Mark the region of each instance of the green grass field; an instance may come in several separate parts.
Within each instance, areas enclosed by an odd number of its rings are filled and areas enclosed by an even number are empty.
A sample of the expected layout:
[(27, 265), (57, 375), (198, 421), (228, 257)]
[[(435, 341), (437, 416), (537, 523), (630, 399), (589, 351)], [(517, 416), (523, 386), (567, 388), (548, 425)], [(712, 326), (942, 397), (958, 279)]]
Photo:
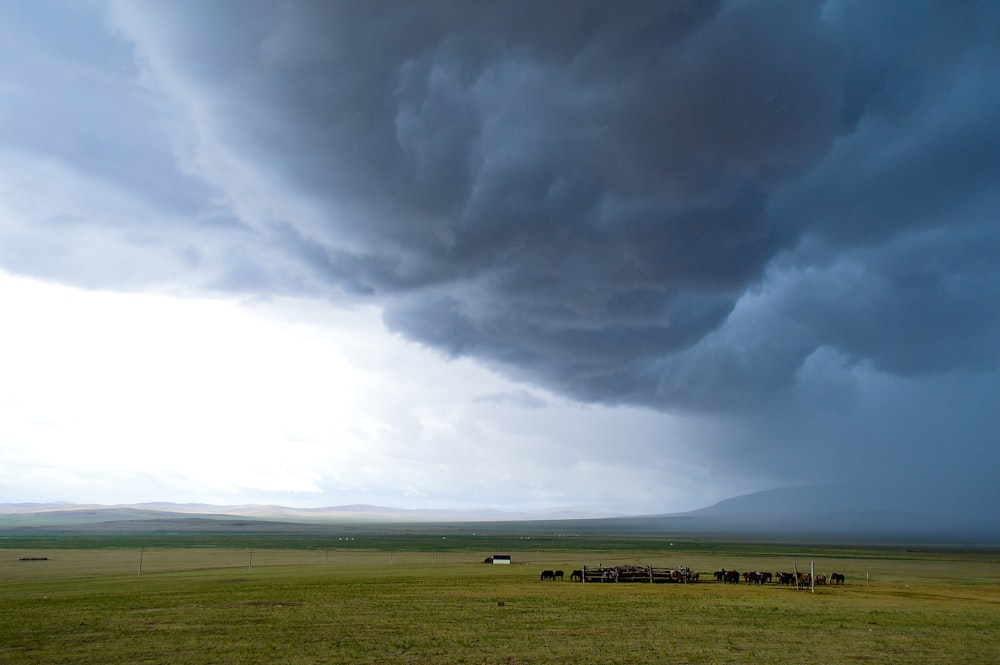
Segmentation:
[[(209, 548), (186, 539), (183, 547), (127, 547), (113, 539), (82, 543), (71, 539), (4, 541), (0, 553), (0, 663), (826, 663), (1000, 663), (1000, 552), (953, 549), (859, 548), (646, 540), (604, 538), (549, 542), (539, 539), (484, 543), (473, 538), (384, 536), (374, 548), (360, 537), (354, 541), (316, 540), (278, 549), (260, 541), (227, 548), (208, 537)], [(602, 564), (687, 565), (704, 572), (699, 584), (582, 584), (568, 582), (571, 569)], [(815, 593), (778, 586), (722, 585), (706, 574), (720, 567), (741, 570), (807, 570), (814, 560), (817, 572), (843, 572), (848, 578), (844, 587), (818, 587)], [(495, 551), (513, 554), (513, 566), (489, 566), (480, 562)], [(566, 582), (539, 582), (541, 569), (565, 569)], [(43, 561), (21, 561), (20, 557), (49, 557)]]

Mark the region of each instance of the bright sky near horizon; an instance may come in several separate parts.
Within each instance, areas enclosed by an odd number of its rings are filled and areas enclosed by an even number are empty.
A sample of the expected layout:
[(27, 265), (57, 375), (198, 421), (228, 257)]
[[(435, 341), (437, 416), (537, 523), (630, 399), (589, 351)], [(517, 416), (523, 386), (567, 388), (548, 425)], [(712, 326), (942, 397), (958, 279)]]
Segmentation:
[(1000, 86), (1000, 5), (838, 0), (780, 4), (741, 0), (697, 3), (647, 2), (364, 3), (42, 0), (0, 5), (0, 500), (123, 503), (154, 501), (582, 511), (589, 514), (675, 512), (754, 490), (805, 483), (906, 481), (937, 493), (993, 491), (992, 469), (1000, 460)]
[[(156, 500), (223, 504), (266, 503), (307, 507), (356, 503), (424, 508), (538, 510), (571, 509), (603, 514), (669, 505), (695, 509), (717, 497), (704, 491), (697, 465), (680, 473), (597, 466), (574, 452), (609, 445), (619, 429), (640, 437), (629, 442), (636, 452), (656, 447), (663, 437), (681, 434), (668, 416), (645, 410), (582, 405), (504, 378), (469, 361), (450, 360), (386, 331), (373, 307), (346, 310), (296, 298), (256, 303), (83, 290), (0, 273), (0, 295), (9, 321), (0, 331), (0, 362), (7, 378), (0, 385), (0, 437), (0, 502), (61, 501), (116, 504)], [(595, 485), (586, 493), (549, 481), (553, 469)], [(510, 487), (517, 487), (520, 501), (510, 502)]]

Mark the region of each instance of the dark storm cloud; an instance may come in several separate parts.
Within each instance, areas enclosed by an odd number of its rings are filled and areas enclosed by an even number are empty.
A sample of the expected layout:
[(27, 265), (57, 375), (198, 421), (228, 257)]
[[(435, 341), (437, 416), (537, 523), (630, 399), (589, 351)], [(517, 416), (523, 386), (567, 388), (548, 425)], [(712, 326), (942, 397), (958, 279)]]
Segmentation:
[(999, 11), (995, 3), (733, 2), (703, 3), (216, 3), (149, 6), (122, 20), (154, 72), (164, 73), (205, 112), (220, 142), (320, 211), (321, 224), (283, 218), (290, 230), (275, 231), (291, 259), (310, 270), (301, 287), (322, 283), (380, 301), (394, 330), (451, 354), (472, 356), (584, 399), (660, 407), (727, 408), (756, 404), (801, 382), (823, 357), (905, 376), (997, 364), (997, 174), (1000, 170)]
[(159, 208), (189, 213), (198, 206), (209, 190), (196, 179), (176, 172), (167, 142), (160, 138), (163, 119), (155, 106), (160, 100), (131, 84), (138, 73), (129, 46), (122, 41), (110, 40), (105, 18), (89, 3), (40, 2), (27, 4), (9, 3), (3, 7), (3, 25), (0, 29), (0, 73), (3, 77), (3, 124), (0, 130), (0, 146), (26, 155), (39, 154), (100, 179), (114, 182), (131, 191), (140, 191)]
[[(810, 261), (775, 266), (759, 288), (750, 291), (723, 325), (701, 339), (695, 346), (662, 360), (657, 395), (662, 401), (695, 407), (711, 404), (728, 407), (755, 406), (801, 382), (823, 381), (856, 365), (902, 377), (921, 377), (954, 370), (994, 369), (1000, 359), (1000, 349), (995, 342), (1000, 331), (1000, 286), (994, 261), (1000, 250), (998, 234), (984, 226), (969, 231), (912, 233), (883, 248), (832, 252), (824, 249), (811, 254)], [(837, 360), (821, 374), (814, 374), (816, 359)], [(804, 246), (798, 254), (812, 253)]]
[[(5, 270), (92, 287), (127, 289), (176, 281), (179, 273), (197, 284), (233, 282), (235, 273), (261, 280), (269, 249), (252, 246), (252, 234), (224, 208), (210, 201), (218, 192), (193, 175), (177, 169), (174, 146), (166, 128), (177, 121), (161, 96), (135, 84), (139, 73), (130, 44), (115, 38), (97, 2), (66, 3), (43, 0), (31, 3), (5, 3), (0, 9), (0, 222), (0, 265)], [(252, 272), (239, 264), (250, 259)]]

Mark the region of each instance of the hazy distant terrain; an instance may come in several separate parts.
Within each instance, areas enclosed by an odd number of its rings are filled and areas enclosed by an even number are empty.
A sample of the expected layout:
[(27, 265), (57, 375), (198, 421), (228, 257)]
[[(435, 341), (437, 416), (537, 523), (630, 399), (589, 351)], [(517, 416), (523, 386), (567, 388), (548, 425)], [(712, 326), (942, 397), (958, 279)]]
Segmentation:
[(381, 530), (390, 525), (405, 525), (418, 531), (446, 524), (472, 526), (478, 525), (493, 532), (512, 531), (542, 533), (558, 532), (667, 535), (727, 534), (737, 536), (788, 538), (825, 538), (833, 540), (936, 542), (962, 544), (1000, 544), (1000, 515), (975, 518), (969, 516), (982, 515), (981, 505), (1000, 505), (999, 497), (953, 493), (944, 497), (931, 491), (897, 486), (876, 487), (846, 484), (776, 489), (727, 499), (711, 506), (686, 513), (590, 518), (553, 514), (508, 513), (500, 511), (412, 510), (362, 505), (339, 506), (311, 509), (253, 505), (232, 506), (160, 503), (115, 506), (60, 504), (0, 504), (0, 531), (9, 534), (23, 533), (264, 532), (318, 533), (332, 525)]
[(983, 493), (982, 488), (962, 492), (896, 484), (875, 485), (856, 483), (846, 483), (841, 485), (812, 486), (776, 489), (728, 499), (709, 507), (687, 513), (688, 517), (701, 528), (726, 531), (735, 530), (863, 537), (867, 539), (919, 539), (950, 542), (1000, 542), (1000, 514), (983, 510), (983, 506), (1000, 505), (1000, 492)]

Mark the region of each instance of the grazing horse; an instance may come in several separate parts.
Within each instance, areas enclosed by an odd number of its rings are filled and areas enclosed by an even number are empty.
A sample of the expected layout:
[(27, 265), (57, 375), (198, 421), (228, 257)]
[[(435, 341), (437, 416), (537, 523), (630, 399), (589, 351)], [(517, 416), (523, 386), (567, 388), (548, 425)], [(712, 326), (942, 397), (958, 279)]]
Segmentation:
[(557, 580), (562, 581), (563, 581), (564, 577), (564, 571), (560, 570), (556, 570), (553, 574), (553, 580), (559, 579)]
[(550, 570), (545, 570), (541, 572), (540, 578), (542, 582), (547, 580), (554, 581), (555, 577), (554, 571)]
[(827, 579), (825, 574), (820, 573), (816, 575), (814, 581), (815, 585), (826, 585)]
[(833, 585), (843, 585), (845, 582), (845, 577), (843, 574), (834, 572), (830, 574), (830, 583)]
[(726, 571), (724, 575), (724, 583), (738, 584), (740, 579), (740, 572), (733, 570), (729, 571)]
[(690, 573), (688, 578), (689, 582), (694, 583), (699, 581), (700, 573), (701, 572), (695, 571), (691, 573)]
[(724, 581), (724, 577), (726, 572), (725, 569), (721, 569), (714, 572), (714, 576), (716, 581)]
[(582, 570), (573, 570), (570, 577), (571, 581), (578, 581), (583, 582), (583, 574)]

